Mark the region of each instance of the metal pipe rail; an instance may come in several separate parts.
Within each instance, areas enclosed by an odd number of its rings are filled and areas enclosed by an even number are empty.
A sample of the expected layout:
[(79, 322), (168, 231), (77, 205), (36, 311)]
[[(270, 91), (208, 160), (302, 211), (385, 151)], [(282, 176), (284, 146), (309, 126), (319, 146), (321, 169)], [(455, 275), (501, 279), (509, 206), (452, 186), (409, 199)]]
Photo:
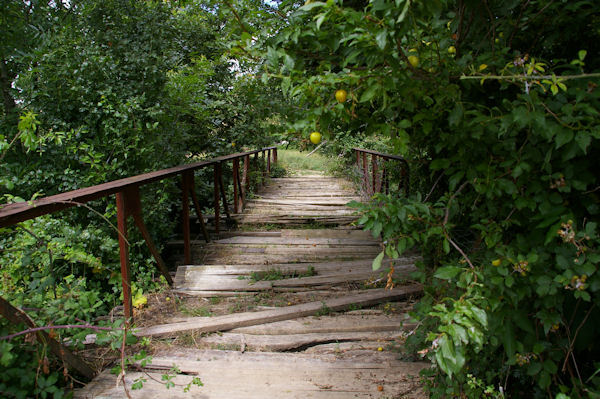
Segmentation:
[[(391, 160), (400, 162), (402, 166), (401, 173), (402, 179), (398, 186), (399, 191), (403, 185), (405, 195), (409, 194), (409, 167), (408, 163), (403, 157), (379, 152), (366, 149), (353, 148), (356, 154), (356, 164), (362, 175), (362, 188), (370, 196), (378, 192), (389, 193), (389, 174), (387, 165), (387, 161)], [(367, 154), (371, 154), (370, 171), (369, 170), (369, 164), (367, 158)]]
[[(155, 259), (159, 270), (169, 283), (173, 282), (168, 270), (143, 221), (139, 187), (154, 182), (181, 175), (182, 183), (182, 218), (185, 262), (189, 264), (192, 260), (190, 242), (189, 205), (190, 195), (206, 241), (210, 239), (194, 187), (194, 171), (213, 166), (214, 183), (213, 204), (215, 215), (215, 230), (219, 233), (221, 201), (227, 217), (230, 217), (223, 177), (223, 163), (232, 162), (234, 196), (233, 201), (234, 212), (238, 213), (242, 211), (250, 181), (250, 156), (254, 156), (253, 162), (256, 166), (259, 161), (259, 154), (262, 154), (262, 162), (266, 162), (263, 178), (270, 172), (272, 162), (277, 163), (277, 147), (273, 146), (256, 150), (223, 156), (208, 160), (133, 176), (89, 187), (58, 194), (33, 201), (0, 205), (0, 228), (10, 226), (36, 217), (81, 205), (87, 202), (115, 194), (117, 209), (117, 226), (119, 233), (120, 258), (125, 318), (130, 321), (132, 314), (131, 281), (127, 236), (127, 219), (131, 216)], [(243, 159), (242, 174), (240, 178), (239, 159)]]

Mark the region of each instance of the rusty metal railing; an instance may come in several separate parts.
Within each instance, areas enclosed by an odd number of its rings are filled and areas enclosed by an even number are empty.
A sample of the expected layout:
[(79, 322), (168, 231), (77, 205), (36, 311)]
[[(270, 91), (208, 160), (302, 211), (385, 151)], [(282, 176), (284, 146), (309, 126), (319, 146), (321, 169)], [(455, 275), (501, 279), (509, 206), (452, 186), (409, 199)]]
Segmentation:
[[(119, 233), (120, 260), (124, 303), (124, 315), (127, 320), (132, 319), (131, 276), (127, 239), (128, 233), (127, 221), (130, 216), (141, 233), (162, 274), (171, 285), (173, 282), (168, 270), (143, 221), (139, 186), (181, 175), (182, 195), (182, 218), (184, 245), (184, 259), (187, 264), (192, 262), (189, 203), (190, 195), (206, 241), (210, 239), (194, 187), (194, 171), (213, 166), (214, 186), (213, 204), (215, 215), (214, 221), (216, 233), (219, 233), (221, 201), (227, 217), (230, 217), (223, 177), (223, 164), (231, 160), (234, 192), (233, 205), (234, 212), (238, 213), (242, 211), (250, 181), (250, 157), (254, 156), (253, 162), (256, 166), (260, 162), (266, 163), (263, 173), (263, 179), (270, 172), (271, 162), (277, 162), (277, 147), (267, 147), (261, 149), (223, 156), (208, 160), (179, 166), (143, 174), (51, 196), (33, 201), (0, 205), (0, 228), (14, 225), (20, 222), (80, 205), (87, 202), (115, 194), (117, 209), (117, 226)], [(240, 159), (243, 159), (242, 173), (240, 177)], [(262, 153), (262, 160), (258, 157)]]
[[(408, 163), (403, 157), (360, 148), (353, 148), (356, 155), (356, 164), (361, 176), (361, 182), (363, 191), (370, 196), (378, 192), (389, 193), (390, 177), (390, 170), (389, 161), (395, 161), (400, 163), (401, 167), (400, 173), (401, 179), (398, 185), (398, 190), (403, 189), (406, 196), (409, 192), (409, 167)], [(370, 166), (367, 158), (367, 154), (371, 154)]]

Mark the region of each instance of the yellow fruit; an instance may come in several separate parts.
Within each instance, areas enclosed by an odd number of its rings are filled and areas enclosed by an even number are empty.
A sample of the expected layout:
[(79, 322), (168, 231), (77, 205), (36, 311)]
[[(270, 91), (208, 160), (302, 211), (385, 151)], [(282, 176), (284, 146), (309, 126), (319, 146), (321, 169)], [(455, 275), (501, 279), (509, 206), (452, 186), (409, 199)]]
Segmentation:
[(377, 351), (378, 350), (379, 351), (383, 351), (383, 348), (382, 347), (378, 347)]
[(500, 259), (496, 259), (492, 261), (492, 265), (496, 267), (500, 265), (501, 264), (501, 260)]
[(314, 144), (319, 144), (321, 140), (322, 135), (318, 132), (312, 132), (310, 135), (310, 141)]
[(335, 97), (338, 102), (341, 103), (345, 102), (347, 98), (347, 94), (346, 90), (340, 89), (335, 92)]
[(409, 57), (408, 55), (408, 60), (411, 65), (411, 66), (415, 68), (419, 66), (419, 57), (418, 57), (414, 55), (410, 55)]
[(449, 52), (447, 53), (454, 54), (456, 53), (456, 48), (454, 46), (450, 46), (447, 51)]
[(481, 64), (479, 67), (479, 71), (482, 71), (486, 69), (487, 67), (487, 65), (485, 64)]

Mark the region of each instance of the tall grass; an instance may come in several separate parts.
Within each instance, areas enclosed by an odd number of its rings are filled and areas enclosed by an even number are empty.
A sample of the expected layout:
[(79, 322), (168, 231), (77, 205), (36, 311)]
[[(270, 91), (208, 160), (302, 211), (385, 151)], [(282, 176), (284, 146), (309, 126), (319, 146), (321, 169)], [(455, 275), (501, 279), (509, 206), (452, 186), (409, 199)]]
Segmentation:
[(309, 151), (301, 152), (297, 150), (287, 149), (278, 149), (278, 161), (279, 165), (285, 168), (290, 175), (298, 175), (314, 173), (316, 172), (326, 174), (338, 174), (335, 172), (340, 170), (339, 159), (320, 154), (317, 152), (309, 156), (308, 157)]

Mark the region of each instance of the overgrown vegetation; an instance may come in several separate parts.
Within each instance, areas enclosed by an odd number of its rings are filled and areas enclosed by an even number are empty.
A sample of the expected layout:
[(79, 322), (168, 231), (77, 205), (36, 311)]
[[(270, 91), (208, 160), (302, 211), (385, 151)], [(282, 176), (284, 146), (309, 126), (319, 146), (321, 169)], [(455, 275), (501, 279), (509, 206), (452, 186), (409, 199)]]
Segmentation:
[[(416, 308), (421, 327), (408, 343), (436, 366), (428, 372), (430, 393), (435, 397), (597, 397), (600, 393), (600, 348), (594, 337), (600, 322), (599, 239), (597, 233), (599, 205), (596, 159), (599, 152), (599, 5), (593, 1), (434, 1), (426, 2), (379, 0), (363, 2), (329, 0), (307, 2), (301, 6), (286, 1), (281, 8), (289, 13), (286, 26), (265, 42), (267, 65), (263, 80), (275, 79), (299, 107), (292, 129), (304, 138), (313, 130), (321, 132), (326, 140), (343, 142), (341, 153), (357, 137), (385, 137), (378, 149), (405, 156), (411, 166), (411, 197), (377, 196), (369, 206), (356, 205), (363, 213), (360, 223), (384, 239), (386, 249), (373, 263), (378, 268), (385, 254), (392, 257), (417, 246), (425, 257), (419, 277), (426, 285), (426, 296)], [(343, 88), (348, 98), (341, 102), (334, 94)]]
[[(206, 158), (272, 144), (271, 134), (281, 129), (280, 111), (286, 106), (277, 87), (251, 78), (258, 61), (236, 61), (228, 42), (232, 31), (227, 12), (220, 3), (188, 1), (172, 2), (155, 1), (139, 2), (85, 0), (77, 1), (13, 1), (3, 2), (0, 51), (0, 184), (1, 203), (24, 201)], [(122, 301), (114, 196), (60, 213), (42, 217), (0, 230), (0, 295), (28, 313), (37, 325), (88, 325), (121, 329), (121, 325), (105, 319), (119, 319), (118, 306)], [(71, 376), (60, 360), (54, 358), (45, 345), (37, 344), (29, 335), (3, 339), (25, 327), (12, 325), (2, 318), (0, 322), (0, 397), (40, 397), (68, 395), (66, 388), (76, 386), (79, 376)], [(174, 179), (142, 187), (144, 218), (154, 241), (160, 245), (174, 233), (180, 183)], [(130, 257), (133, 274), (134, 306), (144, 307), (147, 292), (164, 286), (142, 238), (135, 229), (130, 229)], [(83, 328), (51, 329), (56, 340), (70, 339), (77, 344), (92, 330)], [(201, 201), (208, 204), (212, 187), (212, 171), (200, 171), (196, 178)], [(118, 348), (124, 340), (113, 337)]]
[[(411, 196), (376, 196), (370, 206), (355, 205), (364, 213), (360, 222), (387, 243), (373, 266), (416, 246), (425, 258), (416, 277), (426, 284), (426, 294), (415, 310), (420, 327), (407, 343), (434, 365), (427, 378), (432, 397), (597, 397), (600, 393), (600, 348), (594, 333), (600, 326), (599, 184), (596, 163), (599, 153), (600, 4), (593, 0), (474, 1), (348, 0), (262, 2), (258, 0), (147, 2), (82, 0), (67, 2), (11, 1), (4, 7), (0, 53), (0, 90), (3, 96), (0, 121), (0, 192), (7, 202), (27, 200), (211, 156), (288, 139), (294, 149), (313, 149), (307, 139), (311, 131), (320, 131), (328, 143), (307, 159), (307, 152), (279, 151), (282, 165), (289, 170), (306, 169), (349, 172), (355, 146), (403, 155), (411, 167)], [(39, 324), (95, 323), (120, 302), (117, 244), (114, 230), (115, 204), (104, 199), (59, 215), (42, 217), (0, 232), (0, 295), (25, 310)], [(56, 395), (73, 382), (46, 350), (21, 337), (0, 341), (0, 393), (16, 397)], [(172, 233), (178, 182), (171, 181), (143, 189), (144, 217), (157, 243)], [(139, 306), (143, 306), (144, 293), (161, 285), (141, 238), (133, 232), (130, 249)], [(208, 171), (197, 174), (198, 191), (208, 198), (211, 178)], [(64, 329), (56, 337), (79, 340), (89, 329)], [(0, 338), (20, 329), (0, 320)], [(346, 165), (330, 164), (321, 152), (346, 160)], [(334, 92), (344, 89), (348, 96), (341, 102)]]

